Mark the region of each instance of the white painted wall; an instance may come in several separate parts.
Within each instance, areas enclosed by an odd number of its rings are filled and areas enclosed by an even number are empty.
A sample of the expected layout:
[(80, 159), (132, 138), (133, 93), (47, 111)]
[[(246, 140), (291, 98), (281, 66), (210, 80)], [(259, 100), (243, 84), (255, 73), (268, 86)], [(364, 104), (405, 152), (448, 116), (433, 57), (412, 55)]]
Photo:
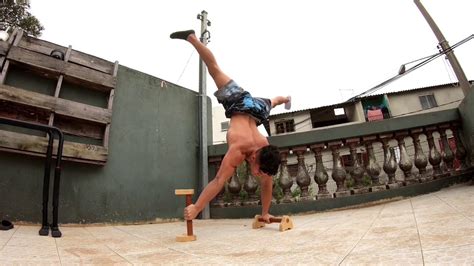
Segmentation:
[[(389, 101), (391, 113), (393, 117), (417, 114), (454, 108), (458, 106), (464, 97), (461, 87), (453, 87), (449, 86), (449, 87), (440, 88), (436, 88), (431, 90), (425, 90), (408, 92), (400, 94), (387, 95)], [(428, 95), (429, 94), (434, 94), (438, 107), (433, 108), (424, 110), (423, 111), (421, 103), (418, 96)]]
[(221, 128), (221, 123), (226, 121), (230, 121), (230, 119), (226, 118), (225, 115), (225, 111), (222, 105), (215, 105), (217, 106), (213, 106), (212, 111), (213, 139), (213, 144), (218, 144), (225, 143), (226, 141), (226, 135), (227, 131), (222, 131)]

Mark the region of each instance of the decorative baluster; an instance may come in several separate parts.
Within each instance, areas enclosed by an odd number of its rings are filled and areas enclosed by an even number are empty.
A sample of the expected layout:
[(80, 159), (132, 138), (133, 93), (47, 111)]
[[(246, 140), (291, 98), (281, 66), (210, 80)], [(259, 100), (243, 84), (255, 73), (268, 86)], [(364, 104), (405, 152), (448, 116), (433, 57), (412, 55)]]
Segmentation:
[(340, 148), (342, 144), (341, 140), (336, 142), (332, 142), (328, 144), (328, 145), (332, 151), (333, 161), (332, 177), (335, 182), (336, 182), (337, 188), (336, 192), (334, 193), (334, 197), (340, 197), (349, 196), (350, 192), (347, 188), (345, 182), (346, 178), (346, 174), (347, 175), (345, 170), (342, 166), (339, 154), (339, 146)]
[(383, 169), (386, 174), (387, 174), (388, 178), (388, 183), (386, 186), (387, 189), (392, 189), (397, 188), (401, 185), (396, 181), (395, 174), (398, 167), (396, 160), (395, 152), (394, 148), (390, 147), (389, 141), (390, 141), (393, 136), (393, 134), (386, 134), (380, 136), (381, 141), (382, 141), (384, 153), (384, 160)]
[(244, 185), (244, 190), (247, 192), (248, 196), (248, 200), (244, 202), (244, 205), (257, 205), (259, 200), (256, 194), (256, 192), (258, 188), (258, 183), (256, 179), (251, 173), (250, 165), (246, 163), (246, 173), (247, 177), (245, 182)]
[(385, 185), (381, 185), (379, 180), (379, 176), (381, 171), (381, 166), (377, 163), (373, 148), (373, 142), (376, 138), (376, 136), (367, 136), (369, 137), (364, 137), (363, 140), (365, 143), (367, 151), (369, 161), (366, 170), (368, 174), (371, 178), (372, 184), (369, 191), (373, 192), (377, 191), (384, 190), (386, 189)]
[(297, 168), (297, 172), (296, 181), (301, 190), (301, 198), (302, 200), (306, 200), (310, 199), (309, 191), (308, 191), (310, 183), (311, 183), (311, 179), (307, 170), (304, 159), (304, 154), (308, 148), (304, 147), (299, 147), (292, 150), (297, 153), (297, 161), (298, 163)]
[(437, 148), (434, 141), (433, 133), (436, 129), (436, 127), (429, 127), (425, 129), (425, 130), (429, 147), (429, 161), (433, 168), (433, 177), (434, 179), (442, 177), (443, 175), (442, 171), (440, 167), (441, 160), (441, 155), (437, 149)]
[(279, 185), (283, 191), (284, 195), (283, 194), (283, 198), (281, 201), (284, 203), (291, 203), (292, 201), (291, 192), (291, 188), (293, 185), (293, 179), (290, 177), (287, 164), (287, 158), (289, 151), (289, 150), (284, 149), (286, 150), (280, 150), (281, 160), (280, 168), (279, 173), (279, 177), (278, 179)]
[(456, 122), (452, 124), (451, 130), (453, 133), (454, 139), (455, 137), (456, 147), (455, 158), (461, 163), (460, 167), (458, 171), (462, 172), (468, 169), (467, 157), (467, 153), (462, 141), (462, 139), (460, 133), (458, 129), (460, 127), (459, 123)]
[[(225, 184), (221, 191), (220, 191), (216, 197), (215, 201), (211, 204), (214, 206), (223, 207), (225, 206), (224, 198), (224, 196), (226, 189), (226, 184)], [(220, 157), (209, 158), (209, 163), (213, 164), (215, 168), (215, 172), (216, 174), (219, 170), (221, 164), (222, 158)]]
[(228, 190), (230, 194), (231, 192), (232, 198), (232, 204), (235, 205), (240, 205), (240, 193), (242, 186), (239, 179), (239, 174), (237, 170), (236, 170), (228, 184)]
[(406, 132), (400, 132), (396, 133), (396, 138), (398, 142), (398, 145), (400, 153), (400, 157), (399, 166), (402, 170), (404, 174), (405, 181), (404, 181), (406, 185), (411, 184), (418, 182), (414, 177), (412, 174), (411, 169), (412, 171), (413, 164), (407, 152), (404, 139), (409, 134)]
[(440, 126), (439, 125), (439, 129), (441, 140), (443, 144), (443, 149), (441, 155), (443, 161), (446, 168), (447, 173), (450, 174), (454, 171), (453, 166), (454, 157), (454, 153), (452, 151), (448, 141), (446, 132), (449, 128), (449, 124), (444, 124)]
[(411, 138), (412, 136), (415, 152), (414, 159), (414, 163), (417, 168), (419, 171), (418, 175), (419, 181), (424, 182), (428, 181), (427, 180), (426, 167), (428, 163), (428, 160), (426, 156), (423, 151), (420, 141), (419, 136), (423, 131), (423, 129), (419, 128), (420, 129), (415, 129), (411, 130)]
[(322, 151), (325, 147), (325, 145), (323, 144), (315, 144), (310, 147), (313, 152), (315, 156), (316, 166), (314, 177), (315, 182), (319, 185), (318, 186), (319, 190), (317, 196), (316, 194), (316, 199), (328, 198), (332, 198), (328, 191), (327, 189), (328, 175), (323, 163), (322, 156)]
[(346, 145), (348, 145), (350, 150), (350, 155), (352, 163), (351, 168), (350, 174), (355, 183), (353, 189), (351, 190), (353, 194), (360, 194), (369, 192), (369, 188), (363, 186), (363, 182), (362, 182), (365, 169), (361, 164), (358, 157), (357, 150), (357, 146), (360, 142), (360, 138), (353, 138), (351, 139), (347, 139), (346, 141)]

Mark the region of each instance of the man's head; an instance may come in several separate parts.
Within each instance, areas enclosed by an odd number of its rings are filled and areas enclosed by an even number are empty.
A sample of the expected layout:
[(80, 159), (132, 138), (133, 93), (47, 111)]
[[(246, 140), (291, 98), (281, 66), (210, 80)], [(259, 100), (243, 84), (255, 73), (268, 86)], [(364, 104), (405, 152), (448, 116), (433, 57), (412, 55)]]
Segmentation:
[(277, 147), (273, 145), (269, 145), (260, 149), (258, 154), (257, 161), (259, 165), (260, 171), (268, 175), (275, 175), (278, 171), (281, 159), (280, 158), (280, 154)]

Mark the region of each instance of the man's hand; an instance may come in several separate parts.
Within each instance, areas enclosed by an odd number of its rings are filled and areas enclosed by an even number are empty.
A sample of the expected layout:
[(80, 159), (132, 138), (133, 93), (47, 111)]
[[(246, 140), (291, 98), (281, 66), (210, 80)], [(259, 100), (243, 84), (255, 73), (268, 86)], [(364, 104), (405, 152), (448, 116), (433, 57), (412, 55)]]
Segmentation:
[(275, 217), (267, 213), (266, 214), (262, 214), (260, 218), (261, 218), (265, 221), (264, 222), (268, 224), (271, 223), (270, 220), (270, 218), (274, 218)]
[(189, 204), (184, 210), (184, 219), (187, 220), (192, 220), (197, 216), (199, 212), (195, 205), (193, 204)]

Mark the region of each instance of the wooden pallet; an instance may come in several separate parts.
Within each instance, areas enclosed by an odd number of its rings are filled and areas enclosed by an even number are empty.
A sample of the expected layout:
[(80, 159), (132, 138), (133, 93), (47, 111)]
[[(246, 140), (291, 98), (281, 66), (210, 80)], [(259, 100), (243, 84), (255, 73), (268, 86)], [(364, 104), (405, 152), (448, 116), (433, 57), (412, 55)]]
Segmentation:
[[(31, 122), (46, 124), (60, 128), (68, 136), (73, 136), (64, 145), (63, 160), (69, 160), (102, 165), (106, 163), (108, 154), (108, 146), (112, 116), (112, 108), (118, 69), (118, 62), (113, 63), (72, 49), (71, 46), (65, 47), (25, 35), (22, 30), (15, 30), (6, 42), (0, 41), (0, 116)], [(10, 131), (0, 128), (0, 150), (25, 154), (44, 156), (47, 145), (47, 138), (32, 134)], [(8, 74), (13, 69), (20, 69), (28, 74), (21, 77), (26, 79), (38, 77), (56, 81), (56, 86), (52, 95), (8, 84)], [(61, 93), (66, 89), (65, 82), (84, 90), (81, 94), (105, 95), (105, 106), (100, 107), (75, 100), (61, 98)], [(53, 51), (62, 53), (63, 58), (56, 58), (52, 56)]]

